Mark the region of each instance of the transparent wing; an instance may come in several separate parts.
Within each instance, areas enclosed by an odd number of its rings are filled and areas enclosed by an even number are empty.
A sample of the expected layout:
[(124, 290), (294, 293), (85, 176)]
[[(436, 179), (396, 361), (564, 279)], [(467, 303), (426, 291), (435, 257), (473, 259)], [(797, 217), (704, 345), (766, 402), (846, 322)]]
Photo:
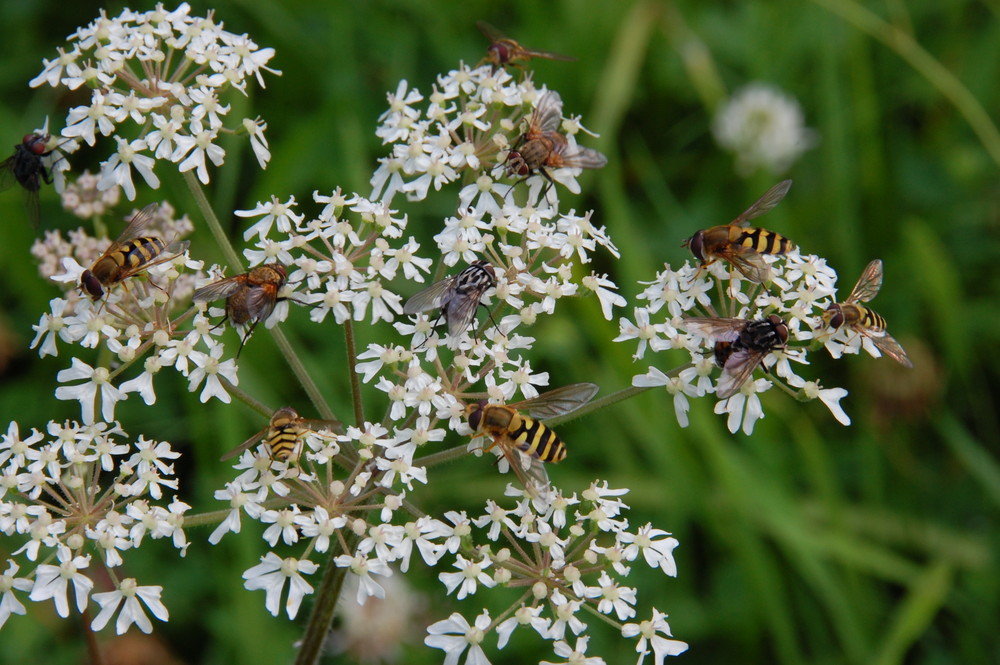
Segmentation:
[(250, 287), (246, 295), (245, 302), (246, 309), (250, 319), (257, 322), (263, 321), (268, 318), (275, 308), (277, 301), (277, 289), (272, 285), (265, 286)]
[(449, 335), (456, 338), (460, 336), (467, 330), (474, 319), (476, 311), (479, 305), (482, 293), (472, 293), (457, 295), (447, 300), (443, 308), (445, 319), (448, 324)]
[(537, 103), (531, 118), (530, 127), (531, 131), (544, 132), (553, 132), (558, 130), (560, 126), (562, 118), (562, 108), (563, 104), (560, 96), (557, 92), (550, 90), (541, 96)]
[(566, 61), (576, 61), (577, 57), (555, 53), (548, 51), (528, 49), (521, 46), (521, 50), (524, 56), (541, 58), (553, 60)]
[(719, 399), (726, 399), (737, 393), (763, 359), (767, 352), (753, 350), (741, 349), (730, 356), (725, 365), (716, 388), (716, 394)]
[(683, 319), (680, 327), (688, 332), (709, 340), (732, 342), (737, 339), (748, 323), (747, 319), (703, 317), (692, 317)]
[(771, 188), (745, 211), (733, 220), (732, 224), (740, 226), (747, 226), (750, 220), (764, 214), (774, 208), (785, 196), (789, 190), (792, 184), (792, 180), (788, 179), (780, 182)]
[(893, 359), (905, 367), (912, 368), (913, 364), (909, 359), (905, 351), (902, 347), (892, 336), (887, 333), (877, 336), (866, 331), (862, 331), (862, 334), (866, 334), (880, 351), (887, 356)]
[(239, 275), (228, 278), (209, 284), (198, 289), (194, 292), (192, 297), (195, 302), (210, 302), (231, 296), (244, 286), (245, 282), (245, 275)]
[(310, 419), (301, 418), (296, 422), (303, 427), (319, 435), (343, 433), (343, 424), (336, 420)]
[(496, 28), (485, 21), (480, 20), (475, 23), (478, 30), (491, 42), (495, 43), (505, 39), (505, 35)]
[(14, 173), (14, 166), (16, 155), (6, 158), (0, 165), (0, 191), (4, 191), (12, 187), (16, 180)]
[(868, 264), (862, 273), (852, 291), (845, 302), (847, 303), (868, 302), (874, 298), (878, 293), (881, 287), (883, 279), (883, 265), (881, 259), (875, 259)]
[(732, 248), (721, 252), (720, 256), (727, 261), (738, 271), (750, 281), (761, 284), (769, 282), (771, 278), (771, 269), (761, 256), (750, 248)]
[(531, 416), (542, 420), (570, 413), (587, 403), (596, 395), (600, 387), (592, 383), (577, 383), (558, 388), (539, 395), (534, 398), (518, 403), (509, 405)]
[(220, 461), (225, 461), (238, 455), (263, 439), (269, 428), (265, 427), (235, 448), (223, 455), (220, 459)]
[(428, 310), (440, 308), (445, 299), (447, 294), (451, 291), (456, 279), (457, 275), (453, 275), (437, 282), (416, 294), (407, 300), (403, 308), (404, 314), (412, 315)]
[(599, 169), (607, 164), (607, 156), (596, 150), (581, 146), (568, 147), (565, 143), (561, 144), (557, 143), (549, 159), (550, 165), (554, 168), (562, 167), (592, 169)]
[(158, 209), (158, 204), (152, 203), (135, 213), (122, 233), (116, 240), (114, 244), (122, 244), (130, 241), (140, 236), (153, 220)]

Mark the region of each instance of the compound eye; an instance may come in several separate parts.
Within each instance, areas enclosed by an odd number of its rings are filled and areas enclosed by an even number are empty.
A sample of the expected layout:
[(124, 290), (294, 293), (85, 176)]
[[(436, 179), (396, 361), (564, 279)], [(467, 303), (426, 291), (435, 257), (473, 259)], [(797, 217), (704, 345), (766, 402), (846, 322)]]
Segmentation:
[(703, 248), (703, 231), (697, 231), (688, 241), (688, 246), (693, 255), (700, 261), (704, 261)]
[(101, 283), (91, 271), (87, 270), (81, 275), (80, 287), (95, 300), (99, 300), (104, 294), (103, 288)]

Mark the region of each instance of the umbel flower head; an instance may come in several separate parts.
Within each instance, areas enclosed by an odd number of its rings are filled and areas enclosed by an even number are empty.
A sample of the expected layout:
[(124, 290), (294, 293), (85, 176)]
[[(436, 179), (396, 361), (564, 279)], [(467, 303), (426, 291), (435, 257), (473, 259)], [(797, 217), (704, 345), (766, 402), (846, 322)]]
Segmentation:
[(223, 96), (231, 87), (245, 94), (251, 77), (264, 87), (263, 72), (281, 73), (266, 67), (275, 50), (260, 47), (247, 36), (228, 32), (211, 17), (190, 16), (190, 6), (185, 2), (170, 12), (161, 3), (148, 12), (125, 10), (117, 17), (102, 16), (70, 35), (68, 49), (58, 48), (58, 57), (44, 60), (44, 70), (29, 83), (33, 87), (47, 85), (75, 90), (83, 86), (91, 89), (90, 103), (71, 108), (61, 135), (95, 145), (98, 136), (115, 136), (114, 153), (101, 164), (98, 186), (102, 191), (119, 185), (131, 201), (137, 195), (132, 172), (136, 171), (150, 188), (159, 188), (159, 179), (153, 171), (157, 160), (175, 162), (180, 172), (194, 170), (202, 183), (209, 183), (208, 161), (218, 167), (224, 163), (225, 151), (217, 142), (223, 133), (248, 134), (253, 151), (263, 169), (271, 156), (263, 133), (267, 124), (258, 118), (233, 118)]

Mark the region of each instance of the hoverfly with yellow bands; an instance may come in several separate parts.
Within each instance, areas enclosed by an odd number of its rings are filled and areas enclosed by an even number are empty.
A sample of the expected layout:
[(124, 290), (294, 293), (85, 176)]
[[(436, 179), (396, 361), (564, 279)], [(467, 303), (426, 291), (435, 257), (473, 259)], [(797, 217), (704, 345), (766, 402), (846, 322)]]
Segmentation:
[(467, 404), (465, 413), (474, 438), (484, 436), (493, 440), (484, 450), (488, 451), (497, 446), (525, 488), (539, 490), (548, 485), (547, 473), (542, 463), (558, 463), (566, 457), (566, 447), (561, 438), (541, 420), (569, 414), (577, 410), (592, 400), (600, 388), (593, 383), (577, 383), (558, 388), (523, 401), (509, 404), (492, 404), (484, 400)]
[(342, 423), (334, 420), (318, 420), (302, 418), (293, 407), (281, 407), (273, 413), (267, 426), (221, 457), (219, 461), (224, 461), (236, 456), (259, 442), (264, 442), (269, 456), (273, 461), (293, 463), (299, 459), (304, 439), (310, 434), (329, 439), (332, 432), (342, 430)]

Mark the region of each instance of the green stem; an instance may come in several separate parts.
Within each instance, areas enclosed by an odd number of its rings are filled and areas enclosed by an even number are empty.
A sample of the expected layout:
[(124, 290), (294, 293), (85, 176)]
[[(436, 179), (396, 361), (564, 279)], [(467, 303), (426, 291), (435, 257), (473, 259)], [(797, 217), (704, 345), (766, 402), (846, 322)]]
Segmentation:
[[(335, 566), (332, 554), (327, 563), (323, 578), (317, 590), (315, 603), (307, 626), (305, 630), (295, 662), (296, 665), (314, 665), (319, 662), (323, 647), (331, 627), (336, 606), (341, 594), (342, 588), (348, 569)], [(346, 537), (346, 545), (345, 554), (353, 555), (360, 537), (348, 530)]]
[(261, 402), (257, 400), (244, 391), (240, 389), (223, 376), (219, 375), (218, 377), (228, 393), (249, 406), (263, 416), (269, 417), (274, 413), (274, 409), (270, 409)]
[(193, 195), (198, 206), (206, 222), (218, 245), (222, 251), (226, 261), (233, 270), (243, 271), (243, 263), (230, 242), (206, 196), (204, 190), (193, 171), (188, 171), (183, 174), (185, 181)]
[(956, 107), (979, 137), (984, 147), (994, 161), (1000, 166), (1000, 133), (987, 112), (960, 79), (942, 65), (905, 31), (889, 23), (854, 0), (812, 0), (817, 4), (836, 14), (863, 32), (884, 44), (910, 65)]
[(355, 423), (359, 428), (365, 423), (363, 405), (361, 399), (361, 392), (360, 379), (357, 373), (356, 368), (357, 359), (356, 352), (356, 346), (352, 319), (347, 319), (344, 324), (345, 338), (348, 366), (352, 396), (352, 401), (354, 405), (354, 411)]
[(435, 453), (413, 460), (413, 466), (431, 467), (441, 463), (458, 459), (468, 454), (468, 447), (466, 443)]
[[(567, 414), (553, 418), (544, 420), (547, 426), (554, 426), (577, 418), (612, 405), (641, 393), (651, 388), (631, 386), (587, 403), (578, 409)], [(678, 371), (684, 367), (673, 370)]]
[[(337, 421), (332, 410), (327, 403), (283, 332), (276, 325), (270, 331), (278, 348), (321, 416), (325, 420)], [(183, 173), (186, 182), (208, 226), (227, 261), (234, 270), (243, 271), (243, 264), (229, 240), (210, 204), (201, 185), (192, 171)]]

